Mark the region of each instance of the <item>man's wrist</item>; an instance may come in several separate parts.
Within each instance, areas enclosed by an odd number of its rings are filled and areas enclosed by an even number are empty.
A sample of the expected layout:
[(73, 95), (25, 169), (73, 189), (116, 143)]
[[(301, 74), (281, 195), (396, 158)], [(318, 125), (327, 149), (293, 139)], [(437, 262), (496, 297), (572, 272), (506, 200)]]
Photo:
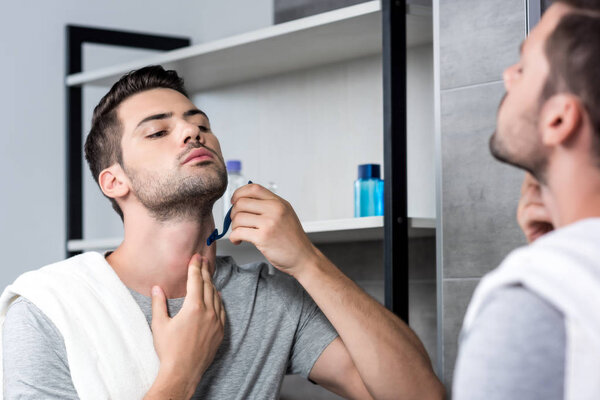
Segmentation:
[(293, 277), (306, 289), (313, 282), (321, 280), (321, 276), (331, 270), (331, 268), (336, 268), (315, 246), (315, 254), (307, 259), (302, 267)]
[(166, 398), (176, 400), (190, 399), (194, 393), (197, 383), (193, 383), (190, 377), (182, 375), (180, 371), (162, 364), (156, 378), (151, 388), (144, 398), (144, 400), (162, 399)]

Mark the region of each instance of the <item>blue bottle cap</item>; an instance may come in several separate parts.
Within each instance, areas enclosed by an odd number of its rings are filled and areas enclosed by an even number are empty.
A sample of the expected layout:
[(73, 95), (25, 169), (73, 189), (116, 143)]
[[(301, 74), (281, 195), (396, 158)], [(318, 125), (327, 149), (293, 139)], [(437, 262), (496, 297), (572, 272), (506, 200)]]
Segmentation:
[(237, 173), (241, 172), (241, 161), (239, 160), (228, 160), (226, 163), (226, 168), (228, 172), (237, 172)]
[(380, 165), (378, 164), (364, 164), (358, 166), (358, 179), (371, 179), (373, 178), (380, 179)]

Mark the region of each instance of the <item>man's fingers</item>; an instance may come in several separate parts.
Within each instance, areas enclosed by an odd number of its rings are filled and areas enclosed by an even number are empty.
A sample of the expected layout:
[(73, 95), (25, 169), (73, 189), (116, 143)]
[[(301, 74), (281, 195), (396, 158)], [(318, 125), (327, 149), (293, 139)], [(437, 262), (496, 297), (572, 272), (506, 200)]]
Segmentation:
[(222, 326), (225, 326), (226, 316), (225, 308), (223, 306), (220, 311), (220, 319)]
[(209, 266), (207, 258), (203, 258), (202, 266), (201, 271), (203, 282), (203, 300), (208, 310), (214, 309), (213, 298), (213, 286), (211, 278), (209, 271)]
[(532, 204), (527, 207), (525, 207), (523, 211), (523, 215), (524, 223), (528, 225), (539, 223), (547, 223), (551, 224), (552, 222), (551, 217), (547, 209), (542, 205)]
[(523, 182), (521, 190), (522, 193), (524, 193), (526, 189), (531, 188), (537, 188), (538, 191), (540, 186), (540, 185), (538, 181), (529, 173), (526, 173)]
[(235, 204), (240, 198), (247, 198), (260, 199), (265, 200), (278, 198), (275, 194), (270, 191), (262, 186), (257, 184), (249, 184), (241, 187), (235, 191), (233, 195), (231, 200), (231, 204)]
[(239, 227), (244, 227), (257, 229), (260, 225), (261, 221), (261, 216), (244, 212), (241, 212), (232, 217), (232, 221), (231, 228), (232, 230)]
[(152, 326), (155, 326), (155, 324), (161, 324), (170, 317), (168, 317), (166, 299), (164, 293), (159, 286), (154, 286), (152, 289)]
[(260, 215), (264, 214), (266, 204), (268, 201), (257, 199), (245, 197), (239, 197), (234, 204), (231, 215), (232, 219), (238, 213), (242, 213), (242, 212)]
[(213, 302), (215, 313), (218, 318), (220, 318), (220, 314), (222, 306), (222, 302), (219, 294), (218, 291), (214, 290), (213, 293)]
[(241, 227), (237, 227), (232, 230), (229, 239), (233, 244), (239, 244), (244, 241), (254, 244), (256, 247), (257, 235), (258, 230), (254, 228)]
[(202, 260), (199, 254), (194, 254), (191, 259), (188, 266), (188, 275), (186, 287), (187, 292), (186, 295), (186, 301), (193, 301), (195, 302), (203, 300), (203, 290), (204, 292), (203, 281), (201, 271), (201, 264)]

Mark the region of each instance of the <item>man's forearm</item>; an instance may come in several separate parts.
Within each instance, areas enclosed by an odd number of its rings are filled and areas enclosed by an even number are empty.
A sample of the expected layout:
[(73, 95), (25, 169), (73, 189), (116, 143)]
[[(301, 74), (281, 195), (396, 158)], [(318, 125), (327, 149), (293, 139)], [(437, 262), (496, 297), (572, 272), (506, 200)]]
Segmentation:
[(377, 399), (392, 398), (412, 399), (443, 398), (443, 388), (433, 372), (429, 358), (421, 342), (411, 329), (392, 313), (372, 298), (347, 277), (325, 257), (319, 253), (318, 259), (306, 266), (296, 278), (311, 296), (339, 334), (369, 392)]

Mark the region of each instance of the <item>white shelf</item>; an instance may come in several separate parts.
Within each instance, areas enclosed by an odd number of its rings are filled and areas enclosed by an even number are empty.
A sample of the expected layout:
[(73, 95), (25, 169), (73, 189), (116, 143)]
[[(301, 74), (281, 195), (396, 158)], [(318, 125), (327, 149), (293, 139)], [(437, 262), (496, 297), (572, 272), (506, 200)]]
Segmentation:
[[(191, 93), (273, 75), (382, 53), (381, 3), (376, 0), (280, 24), (243, 34), (207, 43), (198, 44), (123, 64), (70, 75), (65, 79), (68, 86), (92, 85), (99, 86), (110, 86), (124, 74), (147, 65), (159, 64), (169, 69), (175, 69), (185, 78), (186, 88)], [(432, 32), (431, 17), (427, 15), (427, 9), (415, 7), (407, 9), (407, 47), (415, 46), (432, 42)]]
[[(384, 234), (383, 230), (383, 217), (365, 217), (361, 218), (354, 218), (334, 220), (303, 222), (302, 224), (303, 228), (313, 243), (326, 243), (360, 241), (379, 240), (383, 239)], [(113, 238), (109, 238), (85, 240), (73, 240), (69, 241), (67, 246), (69, 251), (83, 251), (113, 249), (119, 246), (123, 239), (122, 237), (117, 237)], [(435, 220), (423, 218), (410, 218), (409, 223), (410, 230), (409, 237), (422, 237), (435, 235)], [(233, 250), (237, 247), (227, 240), (228, 234), (226, 237), (218, 241), (218, 247), (222, 250)], [(250, 244), (242, 244), (242, 246), (250, 246)]]

